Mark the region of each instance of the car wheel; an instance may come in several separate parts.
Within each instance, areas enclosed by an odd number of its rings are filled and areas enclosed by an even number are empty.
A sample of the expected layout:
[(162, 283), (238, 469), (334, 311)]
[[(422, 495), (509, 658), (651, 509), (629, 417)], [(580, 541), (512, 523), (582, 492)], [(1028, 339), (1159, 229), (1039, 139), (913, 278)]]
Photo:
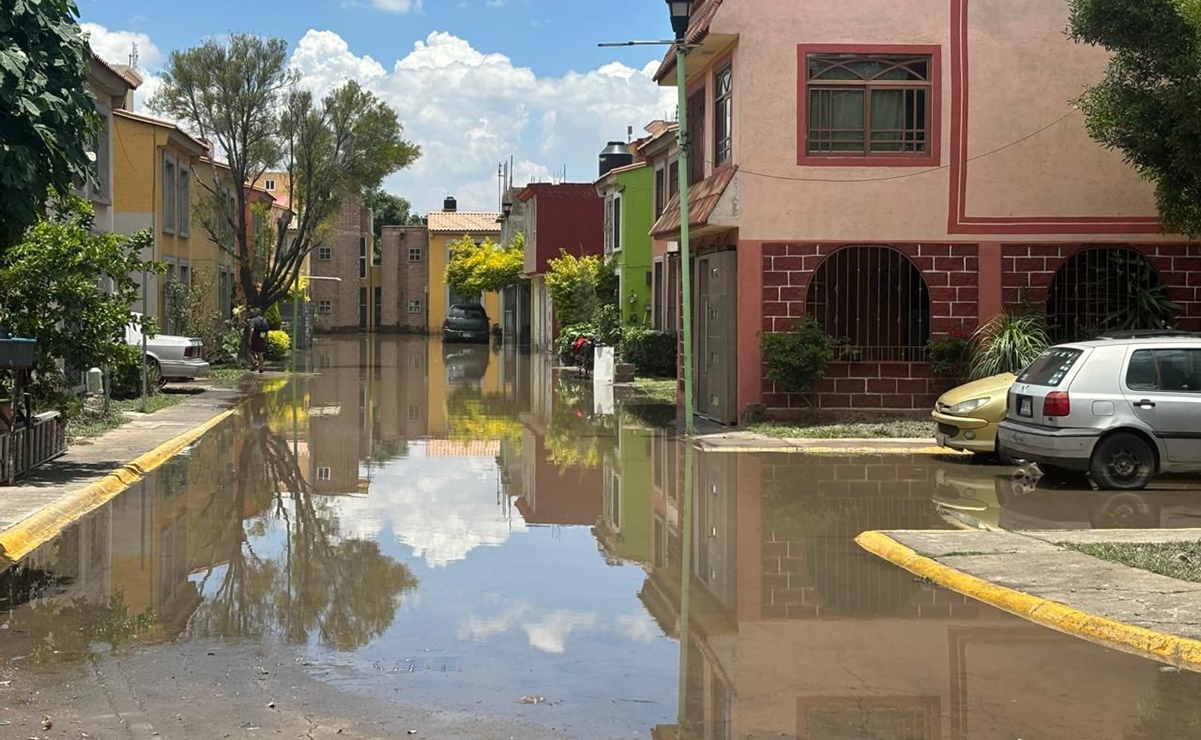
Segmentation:
[(1141, 437), (1126, 433), (1117, 433), (1103, 438), (1098, 444), (1092, 455), (1089, 470), (1094, 480), (1102, 489), (1123, 490), (1140, 490), (1146, 487), (1155, 475), (1156, 469), (1156, 461), (1155, 454), (1150, 445)]
[(163, 376), (159, 362), (152, 358), (147, 358), (147, 386), (151, 388), (156, 388), (161, 389), (166, 385), (167, 381)]

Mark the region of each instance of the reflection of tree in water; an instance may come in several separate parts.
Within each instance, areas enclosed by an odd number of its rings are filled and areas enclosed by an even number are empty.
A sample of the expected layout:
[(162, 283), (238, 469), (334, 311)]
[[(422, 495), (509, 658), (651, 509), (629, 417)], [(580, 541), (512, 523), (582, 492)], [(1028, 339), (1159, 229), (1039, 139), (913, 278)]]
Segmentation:
[[(341, 538), (339, 524), (327, 498), (314, 494), (287, 440), (267, 425), (261, 398), (254, 400), (239, 418), (234, 457), (235, 478), (230, 485), (218, 488), (205, 513), (211, 521), (213, 564), (227, 559), (225, 566), (215, 565), (204, 574), (201, 589), (207, 598), (193, 619), (192, 628), (198, 635), (249, 638), (274, 630), (291, 643), (304, 645), (315, 632), (321, 644), (346, 651), (365, 644), (391, 626), (400, 596), (416, 587), (416, 580), (407, 567), (383, 555), (375, 542)], [(282, 555), (271, 560), (257, 552), (247, 535), (264, 534), (273, 520), (282, 524), (285, 531)], [(240, 518), (255, 515), (258, 519), (245, 528)], [(215, 590), (209, 583), (218, 578)]]
[(1201, 735), (1201, 674), (1185, 671), (1165, 671), (1161, 669), (1156, 678), (1154, 694), (1143, 701), (1140, 722), (1123, 736), (1123, 740), (1165, 740), (1169, 738), (1193, 738)]
[(556, 388), (556, 397), (544, 441), (550, 461), (562, 471), (572, 468), (596, 469), (600, 466), (605, 456), (617, 447), (617, 419), (612, 416), (595, 417), (592, 411), (591, 394), (582, 385), (560, 378)]
[(457, 386), (452, 388), (446, 399), (446, 409), (449, 439), (460, 441), (499, 440), (520, 444), (524, 428), (518, 418), (520, 409), (516, 401), (499, 393), (484, 393), (479, 387)]

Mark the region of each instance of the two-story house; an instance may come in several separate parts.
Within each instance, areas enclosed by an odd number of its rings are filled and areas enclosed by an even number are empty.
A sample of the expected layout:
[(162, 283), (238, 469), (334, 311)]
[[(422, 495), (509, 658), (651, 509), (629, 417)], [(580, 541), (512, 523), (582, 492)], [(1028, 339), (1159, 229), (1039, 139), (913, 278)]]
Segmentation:
[(446, 197), (442, 210), (430, 213), (427, 218), (428, 246), (428, 273), (429, 285), (426, 310), (429, 333), (439, 333), (446, 318), (449, 307), (457, 303), (481, 303), (494, 324), (500, 315), (498, 293), (469, 296), (459, 295), (446, 284), (446, 268), (450, 259), (451, 244), (468, 237), (477, 244), (487, 239), (497, 243), (501, 235), (500, 212), (476, 212), (458, 211), (455, 197)]
[[(652, 241), (649, 232), (654, 219), (653, 189), (654, 168), (636, 151), (641, 141), (630, 145), (612, 144), (605, 150), (626, 148), (634, 161), (614, 168), (612, 160), (602, 153), (598, 179), (595, 183), (597, 193), (604, 199), (604, 253), (606, 261), (612, 264), (619, 283), (618, 297), (623, 326), (649, 326), (651, 318)], [(647, 130), (667, 125), (656, 121)]]
[[(700, 415), (736, 424), (750, 407), (783, 414), (802, 407), (805, 400), (779, 391), (765, 378), (758, 333), (784, 330), (804, 315), (814, 316), (845, 347), (815, 394), (820, 412), (835, 414), (928, 409), (936, 393), (926, 356), (929, 340), (1027, 305), (1045, 313), (1054, 340), (1083, 335), (1161, 284), (1180, 307), (1179, 325), (1201, 329), (1201, 305), (1192, 286), (1201, 264), (1181, 237), (1161, 233), (1150, 187), (1114, 153), (1090, 141), (1073, 100), (1105, 73), (1106, 53), (1066, 38), (1067, 4), (950, 0), (906, 6), (880, 1), (784, 3), (761, 0), (702, 0), (694, 5), (686, 66), (688, 171), (696, 347), (696, 408)], [(669, 243), (679, 234), (678, 197), (667, 204), (651, 232)], [(670, 53), (655, 75), (662, 85), (676, 85), (675, 55)]]

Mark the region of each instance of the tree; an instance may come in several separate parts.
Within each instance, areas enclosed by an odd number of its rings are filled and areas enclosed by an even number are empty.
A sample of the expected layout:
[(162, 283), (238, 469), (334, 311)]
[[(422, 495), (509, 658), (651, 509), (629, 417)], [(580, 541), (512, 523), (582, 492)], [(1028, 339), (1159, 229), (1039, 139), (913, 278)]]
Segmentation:
[(606, 274), (606, 265), (596, 256), (579, 257), (562, 251), (560, 257), (550, 260), (546, 281), (547, 289), (556, 314), (556, 320), (561, 328), (591, 322), (597, 311), (607, 297), (612, 285)]
[(89, 154), (101, 124), (87, 86), (88, 45), (77, 23), (78, 10), (73, 0), (44, 0), (40, 2), (9, 2), (0, 16), (0, 187), (5, 195), (0, 200), (0, 254), (20, 240), (27, 229), (39, 219), (48, 191), (61, 195), (71, 192), (76, 184), (91, 181), (93, 154)]
[(1201, 15), (1195, 3), (1182, 0), (1071, 0), (1070, 34), (1077, 42), (1100, 46), (1112, 53), (1104, 80), (1087, 90), (1077, 103), (1084, 112), (1089, 136), (1107, 148), (1119, 150), (1142, 177), (1154, 183), (1160, 219), (1164, 226), (1192, 237), (1201, 234), (1201, 152), (1195, 143), (1201, 140), (1201, 111), (1196, 102), (1201, 94)]
[[(51, 203), (51, 215), (34, 224), (23, 241), (0, 256), (0, 323), (17, 335), (37, 338), (37, 371), (48, 378), (56, 373), (55, 361), (62, 359), (68, 367), (85, 368), (117, 361), (125, 327), (130, 321), (130, 307), (140, 296), (140, 285), (132, 276), (141, 271), (164, 272), (163, 264), (142, 262), (140, 254), (152, 244), (152, 235), (146, 230), (129, 237), (93, 232), (92, 206), (76, 196), (65, 196)], [(107, 282), (107, 290), (97, 289)]]
[(472, 295), (488, 292), (496, 292), (521, 282), (524, 278), (524, 235), (518, 231), (507, 244), (499, 245), (486, 238), (478, 246), (468, 234), (450, 244), (451, 256), (446, 269), (446, 283), (459, 295)]
[[(230, 251), (238, 262), (238, 283), (249, 306), (265, 308), (285, 297), (298, 276), (303, 259), (320, 243), (327, 224), (338, 212), (343, 199), (378, 186), (384, 177), (414, 162), (421, 149), (405, 139), (395, 110), (351, 80), (319, 99), (310, 91), (295, 87), (300, 77), (286, 66), (287, 45), (283, 40), (236, 33), (226, 41), (211, 40), (190, 49), (172, 52), (163, 75), (163, 85), (151, 102), (151, 108), (185, 122), (200, 136), (212, 141), (226, 158), (235, 187), (226, 195), (215, 169), (212, 182), (200, 182), (215, 201), (233, 199), (232, 208), (200, 209), (216, 217), (201, 219), (213, 239)], [(245, 218), (249, 193), (242, 185), (258, 181), (268, 169), (283, 168), (289, 177), (293, 219), (288, 229), (267, 225), (270, 243), (257, 246)]]
[(363, 198), (363, 205), (373, 210), (374, 217), (374, 230), (377, 240), (381, 235), (382, 226), (421, 225), (421, 219), (419, 215), (411, 211), (411, 203), (405, 198), (386, 192), (381, 188), (377, 187), (365, 191)]

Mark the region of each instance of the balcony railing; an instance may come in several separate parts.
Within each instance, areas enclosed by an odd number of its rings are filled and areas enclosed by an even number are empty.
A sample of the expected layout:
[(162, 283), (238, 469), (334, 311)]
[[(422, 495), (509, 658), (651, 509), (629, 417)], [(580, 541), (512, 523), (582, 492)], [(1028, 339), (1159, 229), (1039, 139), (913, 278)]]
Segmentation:
[(33, 416), (31, 426), (0, 432), (0, 485), (8, 483), (15, 478), (25, 475), (31, 470), (65, 453), (67, 448), (65, 421), (57, 411), (51, 411)]

